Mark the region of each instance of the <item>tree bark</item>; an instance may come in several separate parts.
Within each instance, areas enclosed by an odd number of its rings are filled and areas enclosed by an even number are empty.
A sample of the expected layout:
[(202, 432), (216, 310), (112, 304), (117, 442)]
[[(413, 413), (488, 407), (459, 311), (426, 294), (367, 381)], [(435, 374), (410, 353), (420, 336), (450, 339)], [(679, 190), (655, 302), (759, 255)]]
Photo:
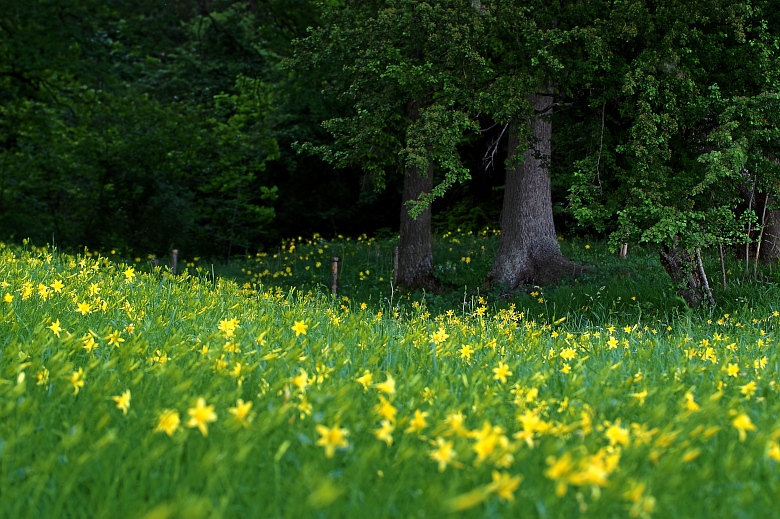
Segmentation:
[[(433, 291), (438, 291), (440, 287), (433, 276), (433, 264), (431, 230), (431, 209), (430, 205), (415, 219), (410, 216), (406, 202), (418, 199), (421, 194), (430, 192), (433, 188), (433, 166), (431, 162), (426, 172), (422, 172), (416, 167), (406, 167), (404, 175), (404, 180), (400, 218), (400, 236), (398, 266), (396, 277), (398, 284), (407, 288), (416, 289), (422, 288)], [(407, 106), (407, 116), (414, 121), (420, 117), (416, 102), (410, 102)]]
[[(677, 246), (671, 247), (666, 246), (660, 253), (660, 262), (675, 284), (678, 293), (690, 308), (696, 308), (711, 297), (708, 293), (706, 278), (702, 271), (699, 267), (695, 258), (685, 249)], [(714, 304), (714, 299), (709, 302)]]
[(767, 207), (776, 207), (775, 200), (770, 196), (764, 198), (762, 202), (764, 205), (759, 213), (764, 215), (763, 222), (763, 230), (761, 237), (760, 260), (765, 263), (774, 263), (780, 259), (780, 210), (776, 209), (770, 209)]
[(509, 136), (505, 191), (500, 223), (501, 233), (498, 253), (487, 277), (487, 282), (500, 284), (511, 290), (525, 283), (541, 285), (555, 283), (565, 276), (577, 276), (588, 269), (569, 260), (562, 255), (554, 227), (551, 194), (551, 184), (547, 169), (551, 152), (552, 125), (548, 115), (552, 105), (552, 95), (533, 93), (528, 96), (534, 107), (536, 116), (528, 123), (532, 125), (533, 146), (525, 152), (522, 162), (513, 160), (520, 145), (514, 126)]
[[(759, 218), (759, 223), (763, 228), (758, 236), (749, 226), (747, 232), (752, 240), (761, 240), (759, 259), (765, 263), (773, 263), (780, 260), (780, 209), (769, 209), (769, 207), (778, 207), (775, 198), (759, 191), (751, 184), (746, 183), (740, 186), (740, 195), (747, 205), (747, 209), (753, 209)], [(745, 253), (746, 275), (750, 258), (755, 256), (759, 251), (758, 244), (753, 241), (745, 245)]]

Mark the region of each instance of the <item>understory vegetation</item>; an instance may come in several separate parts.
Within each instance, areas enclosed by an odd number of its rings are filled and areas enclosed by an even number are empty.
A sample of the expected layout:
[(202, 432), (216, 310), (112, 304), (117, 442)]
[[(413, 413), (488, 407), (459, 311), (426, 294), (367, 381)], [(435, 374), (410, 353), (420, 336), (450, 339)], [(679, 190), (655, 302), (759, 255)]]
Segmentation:
[[(0, 510), (9, 517), (439, 517), (450, 512), (467, 517), (770, 517), (775, 511), (773, 496), (780, 494), (780, 438), (777, 337), (780, 308), (775, 272), (766, 267), (758, 281), (732, 253), (726, 257), (727, 288), (719, 286), (720, 258), (704, 257), (720, 306), (690, 310), (679, 297), (653, 251), (633, 248), (624, 260), (607, 251), (606, 244), (581, 238), (559, 241), (566, 256), (594, 268), (592, 273), (554, 288), (529, 287), (512, 293), (479, 287), (498, 245), (494, 231), (446, 233), (435, 238), (436, 276), (448, 289), (440, 293), (400, 292), (391, 285), (394, 238), (295, 238), (273, 252), (236, 259), (229, 265), (212, 265), (196, 258), (182, 259), (175, 277), (166, 265), (152, 267), (147, 258), (86, 252), (71, 254), (47, 247), (0, 245)], [(332, 257), (339, 257), (337, 294), (331, 294)]]

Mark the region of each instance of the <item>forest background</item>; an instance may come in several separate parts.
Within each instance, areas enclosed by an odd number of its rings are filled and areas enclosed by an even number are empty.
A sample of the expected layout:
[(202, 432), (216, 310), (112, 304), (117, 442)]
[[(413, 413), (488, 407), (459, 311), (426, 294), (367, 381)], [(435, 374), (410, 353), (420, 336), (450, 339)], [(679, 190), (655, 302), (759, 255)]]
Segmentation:
[[(772, 262), (780, 255), (780, 217), (774, 201), (778, 194), (778, 20), (770, 2), (685, 2), (372, 1), (64, 1), (0, 1), (0, 239), (31, 239), (67, 247), (118, 248), (161, 254), (173, 247), (223, 259), (277, 245), (284, 236), (401, 232), (401, 266), (413, 264), (406, 278), (410, 285), (430, 286), (430, 231), (502, 225), (502, 243), (489, 277), (511, 287), (526, 282), (555, 280), (580, 268), (562, 257), (555, 241), (557, 234), (584, 233), (608, 238), (615, 249), (628, 242), (657, 245), (662, 263), (678, 284), (702, 295), (694, 261), (701, 249), (742, 246)], [(409, 208), (422, 217), (407, 218)]]

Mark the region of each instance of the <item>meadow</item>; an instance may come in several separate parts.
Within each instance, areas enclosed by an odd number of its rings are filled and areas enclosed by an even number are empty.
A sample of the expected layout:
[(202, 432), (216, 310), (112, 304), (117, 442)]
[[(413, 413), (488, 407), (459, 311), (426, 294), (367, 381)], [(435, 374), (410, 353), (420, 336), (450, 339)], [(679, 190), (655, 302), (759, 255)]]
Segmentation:
[[(777, 342), (780, 298), (770, 270), (760, 282), (744, 276), (739, 261), (728, 260), (729, 287), (716, 289), (719, 307), (694, 311), (685, 309), (651, 251), (633, 248), (626, 260), (618, 260), (602, 244), (580, 239), (561, 242), (567, 256), (595, 267), (593, 274), (555, 288), (530, 287), (526, 293), (508, 294), (478, 286), (496, 247), (494, 232), (439, 235), (436, 244), (437, 276), (451, 288), (442, 294), (399, 293), (392, 285), (392, 239), (295, 239), (273, 252), (247, 256), (222, 266), (185, 258), (178, 276), (143, 259), (90, 253), (66, 254), (50, 247), (0, 245), (0, 510), (4, 517), (176, 518), (211, 517), (438, 517), (770, 517), (776, 514), (775, 496), (780, 495), (780, 433)], [(339, 294), (330, 294), (330, 257), (339, 256)], [(709, 258), (708, 271), (718, 273), (717, 259)]]

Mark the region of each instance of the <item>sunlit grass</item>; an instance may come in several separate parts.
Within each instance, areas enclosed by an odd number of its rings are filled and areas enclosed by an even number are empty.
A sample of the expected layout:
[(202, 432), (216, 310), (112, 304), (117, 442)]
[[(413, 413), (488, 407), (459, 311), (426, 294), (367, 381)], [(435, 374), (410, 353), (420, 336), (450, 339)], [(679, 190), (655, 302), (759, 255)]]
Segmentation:
[[(211, 276), (210, 268), (197, 262), (175, 277), (162, 267), (146, 273), (143, 261), (121, 264), (100, 256), (68, 255), (44, 248), (0, 246), (0, 510), (9, 517), (162, 517), (439, 516), (456, 510), (471, 516), (609, 517), (769, 517), (780, 485), (777, 329), (780, 316), (770, 301), (695, 314), (679, 312), (666, 320), (647, 303), (671, 287), (644, 287), (625, 280), (619, 296), (603, 284), (603, 273), (559, 289), (532, 288), (509, 299), (468, 289), (456, 309), (431, 309), (442, 301), (409, 293), (401, 306), (390, 289), (392, 244), (361, 237), (360, 243), (295, 240), (276, 253), (254, 258), (234, 267), (253, 271), (237, 283)], [(472, 280), (489, 265), (492, 243), (487, 237), (450, 235), (437, 239), (438, 256), (456, 266), (449, 279)], [(602, 247), (579, 241), (562, 244), (578, 261), (597, 263), (591, 254), (608, 254)], [(342, 259), (339, 296), (328, 295), (329, 256)], [(302, 289), (268, 285), (275, 277), (299, 281)]]

